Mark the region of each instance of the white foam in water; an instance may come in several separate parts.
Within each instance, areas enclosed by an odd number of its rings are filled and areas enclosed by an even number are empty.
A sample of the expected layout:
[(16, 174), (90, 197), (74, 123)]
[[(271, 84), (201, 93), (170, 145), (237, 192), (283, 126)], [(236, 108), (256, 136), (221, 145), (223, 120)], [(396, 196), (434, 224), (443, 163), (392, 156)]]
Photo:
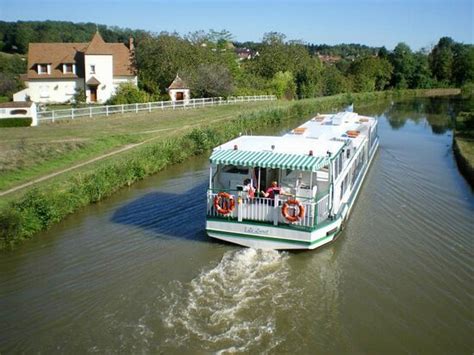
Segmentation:
[(271, 349), (281, 341), (275, 334), (276, 326), (276, 312), (286, 308), (285, 302), (290, 291), (287, 260), (287, 254), (274, 251), (266, 251), (250, 249), (244, 249), (236, 252), (226, 252), (219, 264), (210, 270), (204, 271), (187, 285), (176, 284), (176, 291), (168, 295), (168, 309), (164, 317), (165, 325), (173, 330), (173, 334), (167, 341), (170, 345), (197, 346), (203, 350), (218, 352), (239, 352), (254, 349)]

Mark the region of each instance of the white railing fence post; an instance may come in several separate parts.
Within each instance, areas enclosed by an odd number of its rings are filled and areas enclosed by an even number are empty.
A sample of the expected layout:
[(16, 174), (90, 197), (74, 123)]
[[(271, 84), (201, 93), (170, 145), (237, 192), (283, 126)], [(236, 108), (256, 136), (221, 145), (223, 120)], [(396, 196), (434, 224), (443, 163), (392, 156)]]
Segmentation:
[(89, 110), (89, 117), (92, 118), (92, 108), (90, 105)]
[(106, 116), (109, 116), (109, 106), (105, 106), (106, 110)]

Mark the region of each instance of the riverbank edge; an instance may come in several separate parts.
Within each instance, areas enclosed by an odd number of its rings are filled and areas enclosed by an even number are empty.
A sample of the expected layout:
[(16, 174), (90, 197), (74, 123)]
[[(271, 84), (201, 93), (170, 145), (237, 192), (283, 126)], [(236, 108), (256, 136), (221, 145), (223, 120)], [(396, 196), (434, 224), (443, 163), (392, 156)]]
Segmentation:
[(383, 99), (397, 99), (413, 97), (429, 97), (455, 95), (459, 94), (460, 89), (427, 89), (425, 90), (403, 90), (345, 94), (294, 101), (289, 106), (272, 109), (264, 109), (249, 113), (238, 113), (227, 121), (211, 126), (204, 126), (183, 134), (157, 143), (152, 143), (136, 148), (110, 160), (86, 173), (82, 173), (69, 180), (57, 185), (35, 188), (14, 200), (0, 210), (0, 250), (10, 250), (24, 241), (31, 238), (39, 232), (47, 229), (81, 208), (104, 199), (123, 187), (128, 186), (171, 165), (183, 162), (190, 157), (202, 154), (216, 146), (235, 137), (240, 133), (286, 122), (299, 117), (309, 117), (319, 112), (330, 111), (351, 103), (360, 104)]
[[(464, 139), (456, 137), (456, 133), (453, 136), (453, 150), (456, 162), (459, 170), (466, 180), (470, 185), (473, 190), (474, 188), (474, 161), (468, 159), (466, 155), (463, 152), (459, 145), (459, 141)], [(474, 144), (474, 141), (469, 143)], [(465, 142), (468, 143), (468, 141)]]

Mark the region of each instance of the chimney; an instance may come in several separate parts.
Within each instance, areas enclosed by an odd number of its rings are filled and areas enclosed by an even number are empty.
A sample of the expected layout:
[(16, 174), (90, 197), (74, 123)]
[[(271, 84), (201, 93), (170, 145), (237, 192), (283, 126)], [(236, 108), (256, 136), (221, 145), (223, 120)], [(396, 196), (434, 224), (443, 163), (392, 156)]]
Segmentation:
[(134, 51), (134, 41), (133, 37), (130, 36), (129, 39), (129, 47), (130, 51)]

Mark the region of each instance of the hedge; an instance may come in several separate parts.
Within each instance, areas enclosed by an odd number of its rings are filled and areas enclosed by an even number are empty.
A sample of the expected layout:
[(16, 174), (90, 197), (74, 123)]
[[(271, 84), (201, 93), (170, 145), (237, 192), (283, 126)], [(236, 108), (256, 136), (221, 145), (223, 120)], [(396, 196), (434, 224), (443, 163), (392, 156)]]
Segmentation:
[(31, 126), (32, 122), (32, 118), (30, 117), (26, 117), (28, 118), (8, 118), (0, 119), (0, 127), (26, 127)]

